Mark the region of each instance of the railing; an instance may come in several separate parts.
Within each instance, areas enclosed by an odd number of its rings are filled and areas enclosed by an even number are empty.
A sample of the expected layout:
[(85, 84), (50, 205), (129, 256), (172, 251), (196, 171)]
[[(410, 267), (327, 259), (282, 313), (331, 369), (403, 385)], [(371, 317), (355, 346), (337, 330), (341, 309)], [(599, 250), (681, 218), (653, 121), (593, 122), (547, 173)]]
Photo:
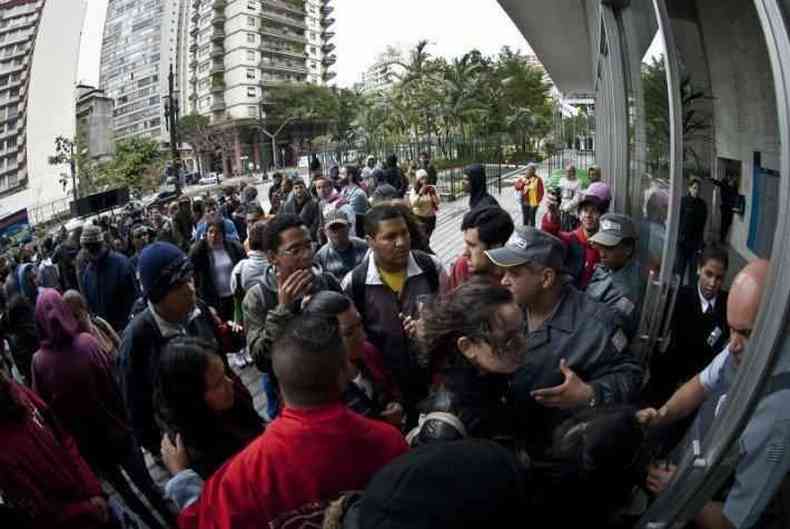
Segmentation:
[(290, 25), (297, 27), (301, 29), (307, 29), (307, 24), (303, 21), (297, 20), (286, 16), (268, 12), (263, 12), (259, 15), (263, 18), (268, 19), (272, 21)]
[(262, 0), (262, 4), (280, 8), (286, 10), (302, 15), (306, 15), (306, 11), (304, 8), (304, 3), (301, 3), (301, 7), (294, 3), (285, 2), (274, 0)]

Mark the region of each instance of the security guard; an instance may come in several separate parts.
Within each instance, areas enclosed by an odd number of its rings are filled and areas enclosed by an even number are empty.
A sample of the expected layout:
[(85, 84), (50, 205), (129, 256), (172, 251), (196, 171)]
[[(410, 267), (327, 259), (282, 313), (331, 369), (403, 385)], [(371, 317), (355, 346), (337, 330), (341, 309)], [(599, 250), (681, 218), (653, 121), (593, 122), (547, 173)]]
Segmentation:
[(572, 287), (563, 273), (566, 250), (562, 242), (554, 236), (531, 227), (517, 229), (507, 246), (487, 251), (487, 257), (504, 271), (502, 284), (511, 290), (517, 303), (525, 309), (528, 341), (523, 357), (524, 365), (511, 378), (512, 395), (517, 407), (525, 412), (515, 420), (526, 420), (518, 426), (525, 432), (531, 453), (540, 453), (548, 447), (554, 428), (572, 412), (580, 407), (629, 402), (635, 398), (640, 387), (643, 375), (641, 366), (628, 349), (628, 338), (618, 326), (616, 312)]
[(590, 243), (599, 251), (601, 261), (596, 268), (586, 290), (587, 295), (613, 308), (620, 317), (620, 324), (630, 339), (636, 333), (639, 322), (639, 316), (643, 287), (641, 279), (640, 267), (635, 255), (637, 232), (629, 216), (609, 212), (601, 217), (599, 231), (590, 239)]

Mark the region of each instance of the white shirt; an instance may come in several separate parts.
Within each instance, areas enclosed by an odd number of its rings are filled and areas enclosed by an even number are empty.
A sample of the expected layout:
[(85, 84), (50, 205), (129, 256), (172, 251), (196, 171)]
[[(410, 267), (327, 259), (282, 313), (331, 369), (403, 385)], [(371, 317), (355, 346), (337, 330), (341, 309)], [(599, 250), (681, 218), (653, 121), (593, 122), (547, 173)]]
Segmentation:
[(710, 300), (706, 299), (703, 295), (701, 290), (698, 285), (698, 294), (700, 301), (703, 315), (707, 312), (709, 305), (711, 309), (715, 309), (716, 301), (717, 297), (715, 296)]

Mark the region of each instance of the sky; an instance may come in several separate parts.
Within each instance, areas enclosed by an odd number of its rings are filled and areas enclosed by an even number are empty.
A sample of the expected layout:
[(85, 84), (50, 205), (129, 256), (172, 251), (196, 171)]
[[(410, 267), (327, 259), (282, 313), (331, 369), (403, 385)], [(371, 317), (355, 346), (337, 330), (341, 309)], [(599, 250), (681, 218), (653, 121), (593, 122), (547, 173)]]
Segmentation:
[[(361, 75), (389, 45), (410, 49), (421, 39), (427, 39), (431, 44), (428, 49), (432, 55), (450, 58), (458, 57), (475, 48), (487, 55), (494, 54), (506, 44), (515, 50), (529, 51), (529, 46), (496, 0), (334, 0), (335, 38), (337, 61), (333, 69), (338, 75), (333, 81), (340, 86), (349, 87), (359, 80)], [(78, 78), (98, 85), (100, 52), (105, 13), (108, 0), (87, 0), (88, 4)]]

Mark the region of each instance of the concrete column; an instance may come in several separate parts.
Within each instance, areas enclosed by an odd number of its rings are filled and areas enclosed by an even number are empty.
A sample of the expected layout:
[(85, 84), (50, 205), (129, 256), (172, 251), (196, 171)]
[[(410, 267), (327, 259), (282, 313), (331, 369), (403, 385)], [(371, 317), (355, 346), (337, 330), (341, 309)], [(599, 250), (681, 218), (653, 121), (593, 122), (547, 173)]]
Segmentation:
[(254, 167), (256, 171), (263, 171), (263, 168), (261, 167), (260, 154), (260, 144), (258, 140), (258, 136), (257, 134), (253, 136), (251, 148), (252, 146), (252, 155), (253, 159)]

